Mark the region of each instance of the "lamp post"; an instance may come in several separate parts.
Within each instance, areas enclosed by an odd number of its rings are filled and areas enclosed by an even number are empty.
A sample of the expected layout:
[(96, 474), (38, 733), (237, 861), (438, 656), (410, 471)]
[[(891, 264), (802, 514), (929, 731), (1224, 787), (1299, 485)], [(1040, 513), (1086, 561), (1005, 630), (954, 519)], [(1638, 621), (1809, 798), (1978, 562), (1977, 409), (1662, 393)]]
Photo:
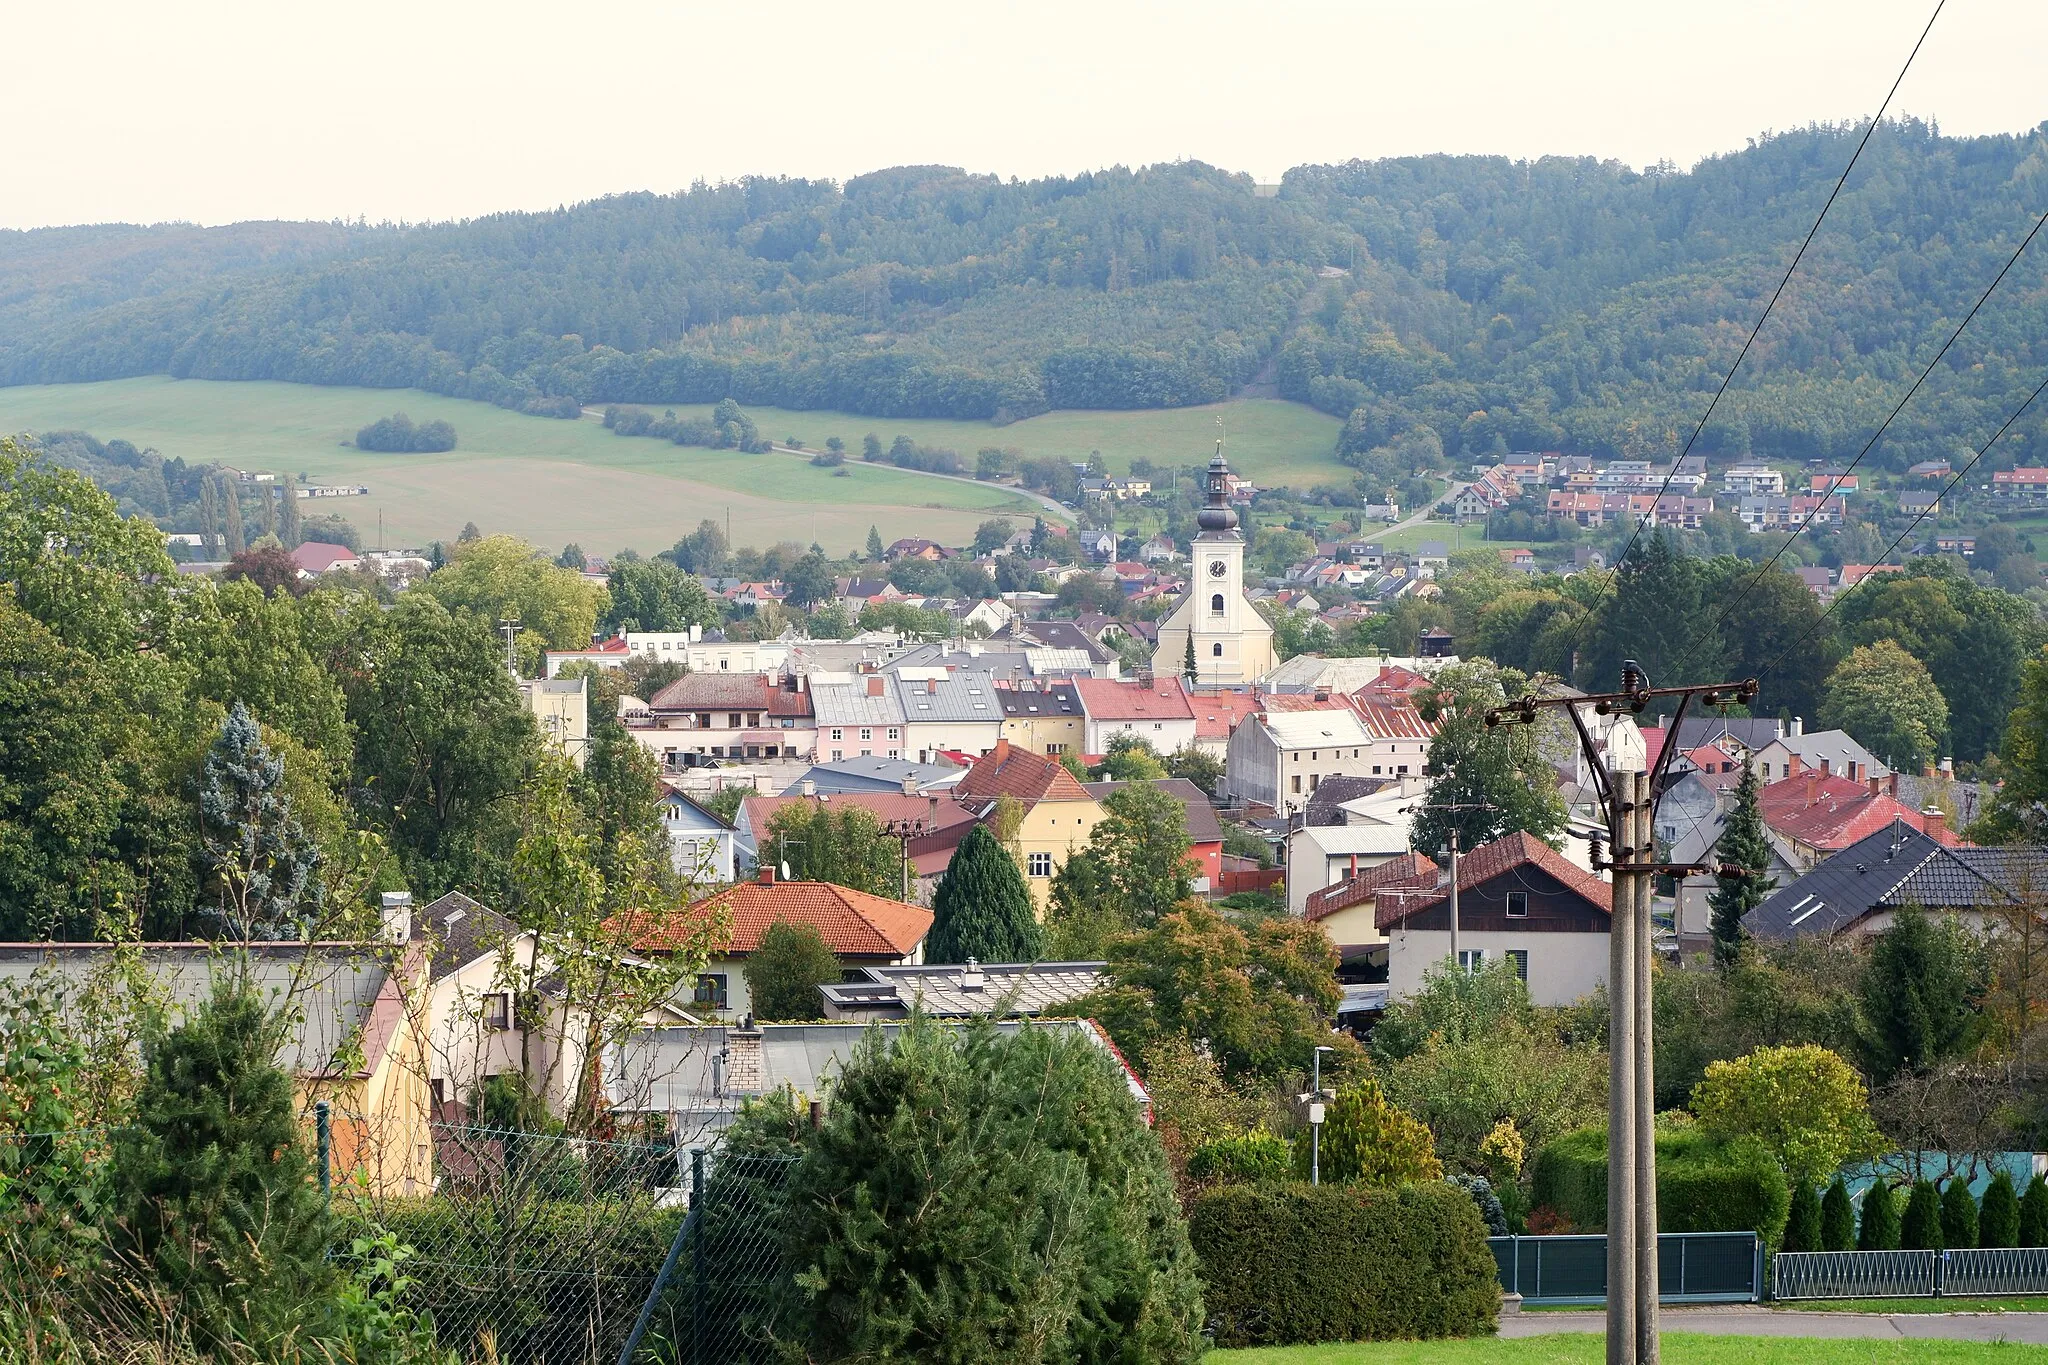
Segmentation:
[(1312, 1089), (1309, 1099), (1309, 1121), (1311, 1128), (1311, 1185), (1319, 1185), (1319, 1136), (1324, 1117), (1323, 1094), (1320, 1082), (1320, 1058), (1323, 1053), (1335, 1051), (1334, 1047), (1319, 1045), (1312, 1050)]

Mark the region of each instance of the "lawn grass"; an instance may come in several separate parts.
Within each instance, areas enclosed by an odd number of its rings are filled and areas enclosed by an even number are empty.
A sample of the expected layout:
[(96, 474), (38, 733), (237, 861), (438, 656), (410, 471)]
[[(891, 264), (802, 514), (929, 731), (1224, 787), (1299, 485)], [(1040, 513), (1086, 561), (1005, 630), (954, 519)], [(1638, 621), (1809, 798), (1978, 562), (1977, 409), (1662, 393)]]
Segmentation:
[[(1993, 1362), (2048, 1362), (2048, 1346), (1893, 1338), (1828, 1340), (1666, 1332), (1662, 1337), (1662, 1359), (1672, 1365), (1989, 1365)], [(1212, 1365), (1595, 1365), (1604, 1359), (1604, 1338), (1597, 1334), (1545, 1334), (1510, 1340), (1483, 1338), (1436, 1342), (1396, 1342), (1216, 1351), (1203, 1358)]]
[[(760, 545), (791, 538), (841, 555), (862, 545), (871, 524), (888, 540), (913, 534), (961, 544), (992, 514), (1028, 520), (1039, 506), (1006, 488), (926, 478), (853, 460), (841, 475), (788, 455), (745, 455), (614, 436), (595, 420), (546, 419), (418, 391), (144, 377), (87, 384), (0, 388), (0, 432), (82, 428), (104, 439), (121, 437), (197, 464), (210, 461), (370, 486), (370, 496), (318, 503), (314, 511), (344, 515), (372, 539), (382, 512), (388, 543), (413, 545), (451, 537), (471, 520), (487, 533), (510, 532), (551, 548), (573, 540), (592, 552), (664, 549), (706, 517), (730, 521), (735, 543)], [(971, 463), (975, 449), (992, 444), (1084, 459), (1097, 448), (1119, 472), (1136, 456), (1183, 464), (1205, 461), (1213, 446), (1216, 414), (1226, 414), (1232, 458), (1257, 480), (1345, 481), (1349, 474), (1333, 457), (1337, 420), (1294, 403), (1257, 400), (1208, 408), (1133, 412), (1059, 412), (1007, 426), (750, 408), (764, 435), (821, 449), (828, 435), (842, 435), (856, 452), (866, 431), (953, 446)], [(395, 411), (456, 426), (459, 449), (435, 455), (375, 454), (343, 445), (361, 425)]]
[(1959, 1296), (1861, 1299), (1773, 1301), (1769, 1306), (1778, 1311), (1867, 1313), (1875, 1314), (2001, 1313), (2012, 1312), (2048, 1313), (2048, 1296), (2016, 1296), (1978, 1297)]

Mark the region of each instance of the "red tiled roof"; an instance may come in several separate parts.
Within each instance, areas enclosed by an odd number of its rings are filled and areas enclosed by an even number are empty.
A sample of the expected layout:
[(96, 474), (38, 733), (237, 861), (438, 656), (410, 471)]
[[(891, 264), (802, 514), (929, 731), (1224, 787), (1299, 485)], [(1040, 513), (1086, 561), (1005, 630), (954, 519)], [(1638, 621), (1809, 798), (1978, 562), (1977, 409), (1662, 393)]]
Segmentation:
[(1328, 692), (1311, 693), (1270, 693), (1261, 697), (1262, 709), (1276, 713), (1310, 712), (1320, 710), (1345, 710), (1352, 704), (1343, 694)]
[[(1518, 831), (1466, 853), (1460, 859), (1458, 885), (1461, 894), (1523, 866), (1542, 870), (1606, 914), (1612, 908), (1610, 885), (1566, 860), (1562, 855), (1529, 834)], [(1448, 888), (1437, 888), (1433, 881), (1429, 887), (1409, 891), (1399, 887), (1379, 896), (1374, 922), (1382, 931), (1448, 898)]]
[(1194, 693), (1188, 698), (1195, 717), (1197, 738), (1205, 739), (1226, 739), (1240, 720), (1259, 710), (1262, 699), (1248, 692), (1204, 691)]
[(1889, 825), (1896, 818), (1948, 847), (1964, 843), (1945, 823), (1930, 831), (1923, 816), (1889, 795), (1871, 793), (1866, 785), (1843, 776), (1806, 773), (1785, 778), (1764, 787), (1758, 799), (1763, 822), (1782, 836), (1819, 851), (1836, 852)]
[(778, 681), (761, 674), (699, 672), (685, 675), (649, 699), (650, 711), (754, 711), (773, 716), (808, 717), (813, 714), (810, 693), (781, 685)]
[(1149, 684), (1089, 678), (1075, 679), (1075, 686), (1089, 717), (1096, 720), (1138, 720), (1193, 719), (1194, 713), (1187, 696), (1176, 679)]
[(766, 929), (778, 922), (814, 925), (832, 951), (839, 956), (901, 958), (913, 953), (932, 925), (933, 912), (914, 905), (823, 882), (784, 882), (751, 880), (688, 906), (670, 920), (653, 920), (629, 928), (629, 942), (636, 951), (666, 951), (687, 936), (676, 931), (723, 908), (730, 916), (731, 933), (726, 956), (742, 956), (756, 949)]
[(913, 838), (913, 847), (923, 838), (943, 833), (972, 824), (975, 817), (951, 801), (922, 795), (905, 795), (898, 792), (852, 792), (832, 794), (828, 797), (808, 797), (793, 793), (775, 797), (750, 796), (743, 799), (747, 826), (758, 840), (767, 839), (769, 825), (775, 813), (790, 804), (801, 802), (831, 806), (854, 806), (868, 811), (884, 824), (900, 821), (924, 826), (930, 834)]
[(1362, 691), (1351, 696), (1351, 704), (1370, 734), (1377, 739), (1432, 739), (1437, 728), (1422, 718), (1416, 708), (1405, 696), (1377, 697)]
[(1413, 884), (1418, 887), (1435, 885), (1439, 867), (1424, 854), (1410, 852), (1363, 871), (1357, 875), (1313, 893), (1307, 899), (1303, 917), (1313, 922), (1360, 903), (1386, 888)]
[(992, 750), (976, 759), (952, 790), (957, 800), (990, 800), (1006, 795), (1028, 803), (1043, 801), (1086, 801), (1090, 795), (1058, 760), (1000, 740)]
[(341, 564), (354, 564), (358, 559), (356, 553), (339, 544), (307, 541), (302, 543), (289, 553), (292, 561), (300, 570), (317, 574), (327, 572)]

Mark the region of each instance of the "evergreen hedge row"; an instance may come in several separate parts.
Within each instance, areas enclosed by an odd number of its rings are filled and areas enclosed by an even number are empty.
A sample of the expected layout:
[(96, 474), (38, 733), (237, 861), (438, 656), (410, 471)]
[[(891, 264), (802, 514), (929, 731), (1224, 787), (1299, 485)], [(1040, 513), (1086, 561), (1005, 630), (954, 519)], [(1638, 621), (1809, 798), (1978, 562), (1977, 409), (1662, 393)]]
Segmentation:
[(1277, 1182), (1212, 1190), (1198, 1199), (1189, 1219), (1190, 1235), (1206, 1281), (1205, 1298), (1216, 1345), (1223, 1348), (1320, 1342), (1442, 1338), (1490, 1333), (1496, 1326), (1499, 1298), (1498, 1270), (1475, 1204), (1465, 1191), (1436, 1181), (1392, 1189)]
[[(1771, 1250), (1780, 1246), (1788, 1216), (1790, 1196), (1787, 1181), (1767, 1151), (1750, 1139), (1721, 1139), (1696, 1131), (1657, 1134), (1658, 1222), (1662, 1232), (1756, 1231)], [(1532, 1167), (1532, 1204), (1556, 1209), (1579, 1231), (1602, 1231), (1606, 1225), (1607, 1166), (1605, 1129), (1588, 1128), (1569, 1133), (1540, 1151)]]

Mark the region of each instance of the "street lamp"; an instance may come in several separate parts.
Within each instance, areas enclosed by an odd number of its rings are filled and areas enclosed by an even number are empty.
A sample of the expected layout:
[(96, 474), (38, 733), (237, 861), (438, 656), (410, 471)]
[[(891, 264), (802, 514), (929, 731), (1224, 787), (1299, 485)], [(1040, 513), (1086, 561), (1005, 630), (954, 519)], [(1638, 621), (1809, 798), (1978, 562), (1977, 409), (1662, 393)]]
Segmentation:
[(1308, 1115), (1311, 1128), (1311, 1185), (1319, 1185), (1319, 1144), (1320, 1128), (1324, 1120), (1324, 1098), (1320, 1080), (1320, 1060), (1323, 1053), (1336, 1051), (1333, 1047), (1320, 1045), (1313, 1048), (1312, 1061), (1312, 1090), (1309, 1096)]

